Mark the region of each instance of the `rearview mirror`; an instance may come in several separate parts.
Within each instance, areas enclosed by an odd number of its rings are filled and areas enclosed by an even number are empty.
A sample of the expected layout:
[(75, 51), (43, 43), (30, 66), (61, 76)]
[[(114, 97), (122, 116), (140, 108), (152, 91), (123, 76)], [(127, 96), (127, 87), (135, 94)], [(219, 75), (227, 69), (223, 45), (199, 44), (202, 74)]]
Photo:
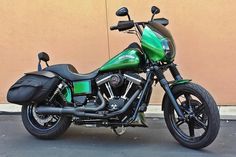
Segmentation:
[(151, 11), (153, 15), (160, 13), (160, 9), (158, 7), (154, 6), (152, 6)]
[(118, 11), (117, 9), (116, 15), (119, 16), (127, 16), (128, 14), (128, 9), (125, 7), (120, 8)]
[(158, 7), (154, 6), (152, 6), (151, 9), (152, 14), (153, 14), (151, 18), (151, 21), (153, 21), (155, 15), (159, 13), (160, 13), (160, 9)]

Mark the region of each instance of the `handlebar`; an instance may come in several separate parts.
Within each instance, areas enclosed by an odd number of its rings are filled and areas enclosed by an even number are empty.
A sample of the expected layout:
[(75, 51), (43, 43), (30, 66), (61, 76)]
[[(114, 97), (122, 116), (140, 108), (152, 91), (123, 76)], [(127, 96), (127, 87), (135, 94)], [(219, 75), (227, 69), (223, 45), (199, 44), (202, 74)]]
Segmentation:
[[(149, 23), (150, 22), (135, 22), (134, 24), (134, 21), (119, 21), (117, 25), (116, 26), (112, 26), (111, 25), (110, 30), (117, 30), (122, 31), (130, 29), (134, 27), (135, 26), (140, 25), (144, 27), (145, 25)], [(155, 18), (157, 19), (153, 19), (152, 22), (158, 23), (164, 26), (167, 26), (169, 23), (168, 19), (162, 18)]]
[(111, 32), (113, 30), (117, 30), (118, 28), (117, 24), (116, 26), (111, 26), (110, 28)]
[(131, 19), (130, 21), (120, 21), (119, 20), (118, 25), (114, 26), (112, 26), (111, 25), (110, 30), (117, 30), (118, 29), (120, 31), (124, 31), (130, 29), (134, 27), (134, 23)]

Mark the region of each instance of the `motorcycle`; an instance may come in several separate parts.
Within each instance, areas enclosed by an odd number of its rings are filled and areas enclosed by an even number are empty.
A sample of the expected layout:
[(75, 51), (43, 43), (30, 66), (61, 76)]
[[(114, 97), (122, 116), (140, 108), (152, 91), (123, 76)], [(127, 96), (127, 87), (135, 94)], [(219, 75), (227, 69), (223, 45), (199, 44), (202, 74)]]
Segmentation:
[[(176, 53), (175, 43), (171, 34), (166, 28), (169, 23), (168, 19), (162, 18), (154, 18), (161, 10), (154, 5), (151, 9), (152, 15), (151, 20), (147, 22), (135, 22), (131, 19), (126, 7), (120, 8), (115, 14), (120, 17), (127, 16), (129, 20), (119, 21), (117, 25), (110, 27), (110, 30), (118, 30), (118, 31), (136, 35), (140, 39), (141, 46), (135, 42), (131, 44), (125, 49), (102, 66), (93, 72), (86, 74), (80, 74), (72, 64), (59, 64), (48, 66), (49, 56), (44, 51), (38, 54), (39, 61), (38, 66), (38, 71), (27, 73), (14, 84), (8, 91), (7, 98), (9, 102), (22, 105), (22, 120), (25, 127), (29, 133), (38, 138), (43, 139), (50, 139), (55, 138), (62, 134), (67, 130), (71, 123), (78, 125), (93, 125), (97, 127), (110, 127), (118, 136), (122, 135), (127, 127), (148, 127), (144, 114), (147, 109), (152, 93), (152, 85), (159, 83), (165, 92), (162, 102), (162, 107), (166, 124), (173, 137), (181, 144), (186, 147), (194, 149), (200, 149), (205, 147), (212, 143), (217, 136), (219, 130), (220, 124), (219, 112), (215, 101), (208, 91), (199, 85), (191, 82), (191, 80), (185, 79), (180, 74), (174, 61)], [(164, 74), (168, 69), (172, 75), (174, 80), (168, 81)], [(42, 68), (41, 62), (46, 62), (46, 67)], [(142, 77), (142, 73), (147, 75)]]

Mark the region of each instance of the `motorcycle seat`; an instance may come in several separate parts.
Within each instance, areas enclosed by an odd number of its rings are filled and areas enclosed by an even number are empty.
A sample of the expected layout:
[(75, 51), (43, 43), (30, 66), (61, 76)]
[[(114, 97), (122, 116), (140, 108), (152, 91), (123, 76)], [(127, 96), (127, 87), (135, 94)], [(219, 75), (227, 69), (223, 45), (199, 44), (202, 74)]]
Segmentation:
[(49, 71), (53, 72), (57, 74), (63, 78), (71, 81), (75, 81), (86, 80), (92, 79), (97, 76), (97, 75), (99, 71), (98, 69), (90, 73), (86, 74), (82, 74), (78, 73), (78, 72), (74, 66), (70, 64), (58, 64), (54, 65), (47, 67), (44, 69), (43, 70)]

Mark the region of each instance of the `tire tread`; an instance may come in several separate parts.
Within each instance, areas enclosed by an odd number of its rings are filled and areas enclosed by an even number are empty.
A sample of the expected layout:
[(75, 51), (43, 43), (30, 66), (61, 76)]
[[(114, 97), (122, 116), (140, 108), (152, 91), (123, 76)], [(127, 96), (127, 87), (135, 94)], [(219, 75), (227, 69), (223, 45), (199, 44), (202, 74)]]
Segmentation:
[(189, 142), (182, 139), (176, 134), (170, 123), (170, 121), (168, 117), (168, 112), (170, 105), (170, 101), (168, 97), (166, 96), (164, 97), (163, 102), (164, 115), (167, 126), (172, 135), (178, 142), (186, 147), (194, 149), (200, 149), (205, 147), (209, 145), (214, 141), (218, 134), (220, 126), (220, 118), (219, 111), (217, 107), (217, 105), (214, 99), (208, 91), (199, 85), (194, 83), (186, 83), (188, 84), (183, 84), (175, 86), (172, 89), (173, 93), (181, 90), (184, 88), (186, 89), (187, 88), (192, 90), (196, 92), (201, 95), (201, 96), (205, 101), (208, 107), (211, 117), (209, 117), (209, 119), (211, 122), (208, 129), (211, 131), (206, 134), (206, 135), (200, 142), (194, 143)]

